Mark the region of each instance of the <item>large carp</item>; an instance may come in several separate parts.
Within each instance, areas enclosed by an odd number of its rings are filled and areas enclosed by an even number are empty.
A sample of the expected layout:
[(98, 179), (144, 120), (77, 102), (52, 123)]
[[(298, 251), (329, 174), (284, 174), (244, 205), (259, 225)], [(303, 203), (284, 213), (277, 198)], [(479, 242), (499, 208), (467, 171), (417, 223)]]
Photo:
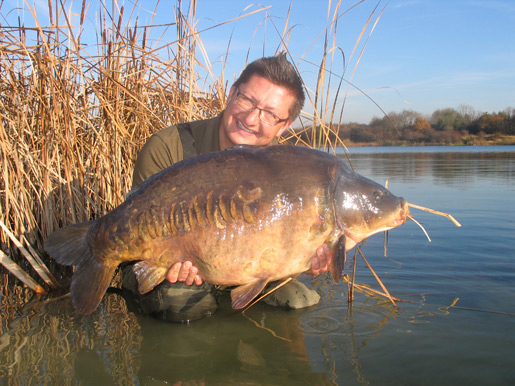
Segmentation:
[(118, 265), (123, 262), (140, 260), (134, 267), (140, 293), (146, 293), (164, 280), (167, 270), (176, 262), (191, 260), (205, 281), (214, 284), (237, 286), (231, 293), (233, 309), (243, 308), (262, 291), (268, 282), (295, 276), (309, 269), (317, 248), (327, 242), (334, 255), (330, 269), (335, 282), (341, 279), (346, 251), (371, 235), (403, 224), (409, 211), (405, 199), (394, 196), (382, 186), (354, 172), (338, 157), (319, 151), (302, 147), (277, 145), (263, 148), (243, 146), (188, 159), (178, 163), (147, 179), (119, 206), (99, 219), (62, 228), (51, 234), (45, 244), (46, 251), (60, 264), (75, 266), (71, 287), (72, 302), (80, 314), (88, 314), (96, 309), (110, 283)]

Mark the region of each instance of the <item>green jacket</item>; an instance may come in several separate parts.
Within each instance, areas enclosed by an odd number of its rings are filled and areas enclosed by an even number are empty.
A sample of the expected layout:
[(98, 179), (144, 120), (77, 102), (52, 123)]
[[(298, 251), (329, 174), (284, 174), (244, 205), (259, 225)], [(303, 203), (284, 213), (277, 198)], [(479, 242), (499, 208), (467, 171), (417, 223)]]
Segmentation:
[[(134, 188), (146, 179), (156, 173), (184, 159), (184, 150), (177, 124), (163, 129), (152, 135), (143, 146), (137, 157), (133, 175), (132, 188)], [(219, 136), (219, 124), (223, 113), (213, 118), (190, 122), (188, 123), (193, 139), (193, 145), (197, 155), (220, 151)]]

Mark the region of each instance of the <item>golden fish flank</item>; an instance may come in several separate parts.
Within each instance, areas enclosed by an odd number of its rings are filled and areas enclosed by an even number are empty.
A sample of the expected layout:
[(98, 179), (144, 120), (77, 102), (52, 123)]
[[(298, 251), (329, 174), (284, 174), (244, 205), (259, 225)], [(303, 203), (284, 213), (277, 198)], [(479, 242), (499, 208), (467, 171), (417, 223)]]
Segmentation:
[(260, 264), (260, 267), (264, 272), (268, 272), (271, 268), (273, 268), (279, 256), (279, 252), (275, 249), (277, 248), (270, 247), (266, 248), (262, 251), (258, 260)]
[(124, 261), (140, 261), (135, 267), (141, 290), (148, 291), (165, 279), (166, 270), (174, 263), (186, 259), (192, 260), (205, 281), (213, 284), (237, 286), (231, 293), (233, 308), (242, 308), (258, 295), (269, 281), (295, 276), (308, 269), (318, 247), (325, 242), (335, 254), (330, 270), (335, 281), (340, 281), (346, 252), (361, 240), (382, 229), (389, 229), (403, 223), (408, 212), (405, 200), (389, 194), (384, 187), (355, 173), (339, 158), (323, 152), (294, 146), (271, 146), (261, 149), (242, 147), (188, 159), (160, 172), (146, 181), (128, 197), (124, 203), (99, 219), (62, 228), (51, 234), (45, 244), (46, 251), (60, 263), (75, 266), (71, 289), (72, 302), (79, 313), (86, 314), (94, 312), (110, 283), (117, 266)]
[[(137, 229), (136, 235), (144, 242), (161, 237), (182, 235), (193, 230), (198, 226), (205, 227), (213, 225), (220, 229), (225, 229), (228, 224), (232, 224), (242, 219), (247, 223), (252, 224), (256, 222), (255, 208), (252, 204), (259, 200), (262, 194), (261, 188), (249, 190), (242, 186), (230, 197), (228, 191), (223, 191), (215, 198), (216, 193), (211, 190), (203, 201), (200, 195), (195, 196), (189, 201), (182, 200), (178, 203), (173, 202), (169, 208), (158, 208), (155, 204), (147, 210), (140, 213), (136, 216), (132, 216), (128, 226), (133, 229)], [(108, 229), (106, 240), (114, 252), (119, 245), (118, 227), (114, 226)], [(131, 237), (136, 234), (129, 232)]]

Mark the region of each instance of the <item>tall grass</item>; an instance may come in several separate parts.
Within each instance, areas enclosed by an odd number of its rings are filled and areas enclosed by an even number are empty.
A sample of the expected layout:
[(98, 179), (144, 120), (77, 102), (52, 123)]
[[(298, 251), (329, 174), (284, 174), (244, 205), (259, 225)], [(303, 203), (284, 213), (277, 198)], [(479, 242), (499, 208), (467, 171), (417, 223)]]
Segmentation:
[[(113, 2), (113, 9), (99, 8), (100, 30), (97, 35), (97, 50), (95, 54), (81, 43), (81, 34), (86, 33), (81, 24), (77, 35), (73, 26), (52, 20), (50, 26), (43, 27), (34, 12), (37, 27), (34, 31), (23, 27), (1, 29), (0, 64), (0, 115), (0, 140), (2, 163), (0, 183), (1, 191), (1, 219), (16, 235), (24, 235), (40, 250), (47, 235), (60, 226), (98, 217), (121, 203), (130, 187), (133, 166), (137, 153), (145, 141), (153, 132), (172, 123), (211, 116), (223, 109), (224, 91), (221, 85), (205, 90), (199, 89), (195, 75), (195, 31), (187, 29), (193, 24), (179, 7), (175, 11), (177, 36), (176, 51), (167, 58), (153, 54), (147, 39), (150, 27), (130, 27), (123, 22), (123, 9), (117, 10), (117, 4)], [(50, 15), (66, 15), (66, 7), (50, 9)], [(28, 34), (34, 36), (34, 41), (29, 43)], [(2, 243), (7, 241), (2, 233)]]
[[(99, 217), (120, 204), (130, 188), (133, 167), (138, 151), (151, 134), (169, 124), (214, 116), (224, 108), (227, 84), (222, 73), (218, 75), (197, 60), (200, 54), (210, 63), (196, 27), (196, 2), (192, 0), (186, 10), (180, 0), (174, 10), (175, 22), (165, 26), (141, 26), (128, 22), (137, 5), (129, 11), (115, 0), (106, 4), (102, 1), (96, 10), (89, 9), (92, 3), (83, 0), (79, 25), (71, 25), (67, 2), (49, 2), (49, 22), (40, 20), (36, 11), (28, 3), (24, 5), (35, 21), (35, 27), (28, 28), (21, 24), (0, 27), (0, 219), (14, 235), (25, 239), (40, 252), (47, 236), (61, 226)], [(345, 70), (350, 63), (336, 43), (338, 20), (345, 12), (340, 11), (341, 3), (328, 1), (328, 26), (323, 32), (325, 47), (318, 68), (318, 78), (315, 90), (305, 85), (314, 114), (304, 114), (301, 120), (302, 130), (290, 130), (283, 140), (324, 149), (340, 145), (334, 139), (338, 129), (331, 122), (340, 120), (331, 90), (336, 83), (337, 99), (344, 83), (343, 74), (335, 75), (332, 66), (335, 60), (343, 62)], [(175, 29), (176, 41), (149, 40), (150, 33), (159, 28)], [(288, 51), (288, 43), (292, 28), (287, 17), (283, 27), (273, 26), (283, 42), (280, 49)], [(91, 41), (92, 31), (86, 24), (88, 12), (99, 22), (95, 35), (96, 46), (85, 44), (85, 35)], [(16, 257), (16, 249), (4, 233), (0, 231), (1, 249)], [(299, 138), (302, 131), (310, 131), (310, 140), (307, 144)], [(292, 62), (305, 60), (288, 52)], [(201, 79), (200, 72), (209, 74), (210, 82)]]

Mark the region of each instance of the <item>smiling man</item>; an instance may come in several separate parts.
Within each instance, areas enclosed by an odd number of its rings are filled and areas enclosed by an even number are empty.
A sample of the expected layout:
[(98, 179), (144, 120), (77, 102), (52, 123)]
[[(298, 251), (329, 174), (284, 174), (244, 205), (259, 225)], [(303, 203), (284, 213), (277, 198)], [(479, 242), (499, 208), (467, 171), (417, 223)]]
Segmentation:
[[(133, 189), (147, 178), (173, 164), (189, 157), (227, 149), (235, 145), (247, 145), (266, 146), (277, 143), (277, 140), (299, 115), (305, 100), (302, 82), (295, 69), (287, 60), (284, 54), (278, 56), (259, 59), (249, 64), (243, 71), (230, 90), (225, 110), (214, 118), (175, 125), (164, 129), (152, 135), (143, 147), (136, 160), (133, 178)], [(130, 265), (123, 268), (123, 287), (131, 294), (143, 313), (153, 315), (161, 319), (177, 322), (187, 322), (201, 318), (214, 312), (217, 308), (217, 304), (214, 287), (203, 281), (196, 268), (188, 261), (176, 264), (169, 270), (166, 281), (146, 295), (140, 295), (137, 290), (137, 284)], [(302, 308), (318, 303), (319, 295), (295, 280), (273, 293), (273, 297), (264, 298), (268, 303), (293, 308)], [(326, 271), (333, 257), (326, 245), (320, 247), (308, 273), (314, 276)]]

